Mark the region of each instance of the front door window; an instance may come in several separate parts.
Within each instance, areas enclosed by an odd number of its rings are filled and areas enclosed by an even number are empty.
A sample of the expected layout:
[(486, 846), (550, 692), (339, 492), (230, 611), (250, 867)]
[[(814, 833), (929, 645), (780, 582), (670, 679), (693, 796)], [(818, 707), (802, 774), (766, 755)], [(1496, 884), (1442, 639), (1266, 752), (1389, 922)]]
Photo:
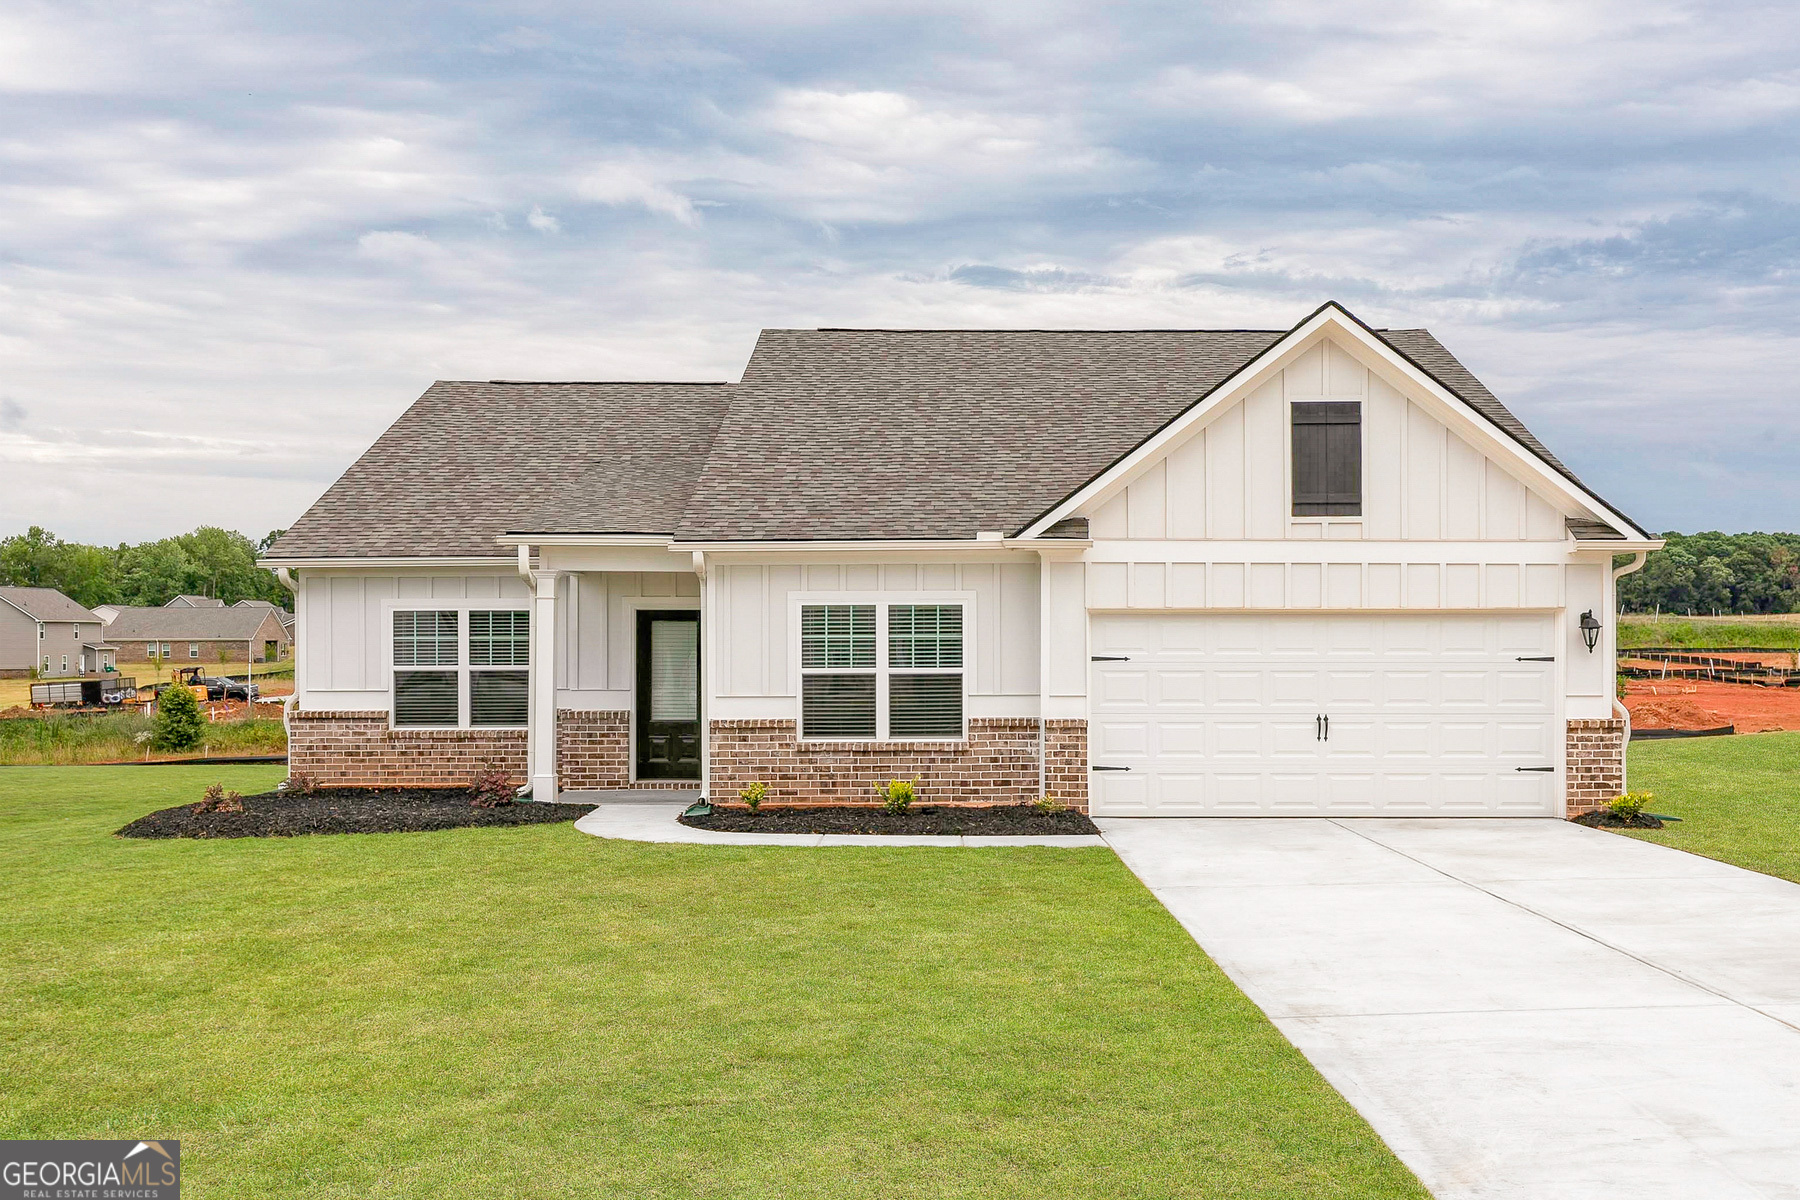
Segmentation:
[(700, 650), (698, 612), (690, 610), (673, 611), (645, 611), (638, 613), (637, 650), (636, 776), (641, 779), (699, 779), (701, 727), (699, 705)]

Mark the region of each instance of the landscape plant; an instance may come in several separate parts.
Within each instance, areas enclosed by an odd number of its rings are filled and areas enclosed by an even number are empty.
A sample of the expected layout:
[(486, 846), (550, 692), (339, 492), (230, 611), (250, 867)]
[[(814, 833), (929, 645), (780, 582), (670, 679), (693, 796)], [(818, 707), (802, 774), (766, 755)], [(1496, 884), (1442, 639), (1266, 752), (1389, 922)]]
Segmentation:
[(221, 812), (219, 813), (240, 813), (244, 811), (243, 796), (235, 790), (227, 791), (222, 783), (215, 782), (206, 788), (200, 801), (195, 803), (191, 809), (196, 813)]
[(752, 814), (757, 813), (767, 796), (768, 790), (766, 783), (757, 780), (739, 792), (740, 799), (744, 802)]
[(1646, 791), (1632, 791), (1617, 796), (1606, 803), (1607, 810), (1615, 816), (1627, 820), (1636, 820), (1654, 799), (1654, 794)]
[(190, 750), (201, 744), (205, 730), (205, 722), (195, 692), (181, 684), (173, 683), (158, 695), (151, 744), (154, 749), (175, 752)]
[(896, 779), (875, 786), (876, 794), (881, 797), (884, 810), (890, 813), (898, 814), (908, 811), (916, 798), (918, 779), (909, 780)]
[(471, 780), (469, 787), (471, 807), (480, 808), (494, 808), (513, 804), (516, 799), (516, 785), (509, 773), (504, 770), (490, 766), (478, 771)]
[(1032, 805), (1039, 813), (1052, 814), (1063, 811), (1065, 806), (1051, 795), (1045, 794)]

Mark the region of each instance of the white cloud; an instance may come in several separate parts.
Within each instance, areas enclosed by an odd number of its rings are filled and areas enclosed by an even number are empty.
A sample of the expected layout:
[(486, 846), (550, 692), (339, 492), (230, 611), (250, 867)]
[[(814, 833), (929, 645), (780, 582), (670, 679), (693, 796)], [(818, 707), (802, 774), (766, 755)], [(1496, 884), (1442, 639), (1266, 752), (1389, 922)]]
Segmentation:
[(653, 178), (646, 164), (623, 161), (611, 161), (594, 166), (577, 184), (578, 194), (591, 201), (616, 207), (639, 206), (652, 213), (671, 218), (685, 226), (699, 225), (700, 216), (692, 200)]
[(560, 233), (562, 229), (560, 221), (556, 217), (545, 212), (540, 206), (534, 205), (525, 218), (528, 225), (537, 232), (548, 235)]
[(357, 249), (360, 256), (374, 261), (396, 265), (416, 265), (440, 261), (445, 255), (445, 251), (428, 237), (407, 231), (382, 230), (366, 232), (358, 238)]

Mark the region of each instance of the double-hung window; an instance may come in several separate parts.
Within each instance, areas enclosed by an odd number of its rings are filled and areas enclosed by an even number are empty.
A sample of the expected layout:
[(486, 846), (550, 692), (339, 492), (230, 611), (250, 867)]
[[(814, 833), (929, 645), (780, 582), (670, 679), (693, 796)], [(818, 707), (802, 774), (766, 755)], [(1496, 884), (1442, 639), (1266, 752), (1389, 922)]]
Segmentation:
[(964, 606), (960, 603), (818, 603), (805, 603), (800, 608), (801, 738), (809, 740), (878, 739), (960, 739), (964, 737)]
[(392, 612), (393, 720), (394, 727), (459, 728), (518, 728), (528, 724), (530, 631), (528, 611), (505, 609), (402, 609)]

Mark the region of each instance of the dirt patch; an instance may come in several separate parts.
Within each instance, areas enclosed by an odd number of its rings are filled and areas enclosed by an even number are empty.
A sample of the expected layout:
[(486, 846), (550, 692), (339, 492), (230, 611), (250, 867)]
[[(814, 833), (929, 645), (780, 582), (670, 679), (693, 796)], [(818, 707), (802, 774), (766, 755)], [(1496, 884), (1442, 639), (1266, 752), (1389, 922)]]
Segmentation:
[(1743, 684), (1716, 683), (1702, 680), (1678, 681), (1630, 680), (1624, 701), (1636, 729), (1707, 729), (1733, 724), (1739, 733), (1800, 730), (1800, 688), (1777, 688)]
[(1001, 805), (974, 807), (919, 807), (900, 814), (869, 806), (764, 809), (754, 815), (742, 807), (717, 808), (708, 816), (680, 817), (681, 822), (695, 828), (730, 832), (906, 835), (1025, 836), (1097, 834), (1098, 830), (1084, 814), (1068, 810), (1043, 813), (1031, 805)]
[(208, 838), (283, 837), (315, 834), (413, 832), (455, 828), (530, 825), (573, 821), (593, 810), (593, 805), (523, 802), (492, 808), (471, 808), (469, 791), (460, 789), (322, 789), (309, 796), (278, 791), (242, 797), (243, 812), (197, 812), (193, 803), (153, 812), (120, 829), (117, 836), (139, 838)]
[(1640, 813), (1633, 816), (1625, 816), (1606, 810), (1599, 810), (1582, 814), (1570, 819), (1573, 823), (1596, 828), (1626, 828), (1659, 829), (1664, 827), (1664, 821), (1650, 814)]

